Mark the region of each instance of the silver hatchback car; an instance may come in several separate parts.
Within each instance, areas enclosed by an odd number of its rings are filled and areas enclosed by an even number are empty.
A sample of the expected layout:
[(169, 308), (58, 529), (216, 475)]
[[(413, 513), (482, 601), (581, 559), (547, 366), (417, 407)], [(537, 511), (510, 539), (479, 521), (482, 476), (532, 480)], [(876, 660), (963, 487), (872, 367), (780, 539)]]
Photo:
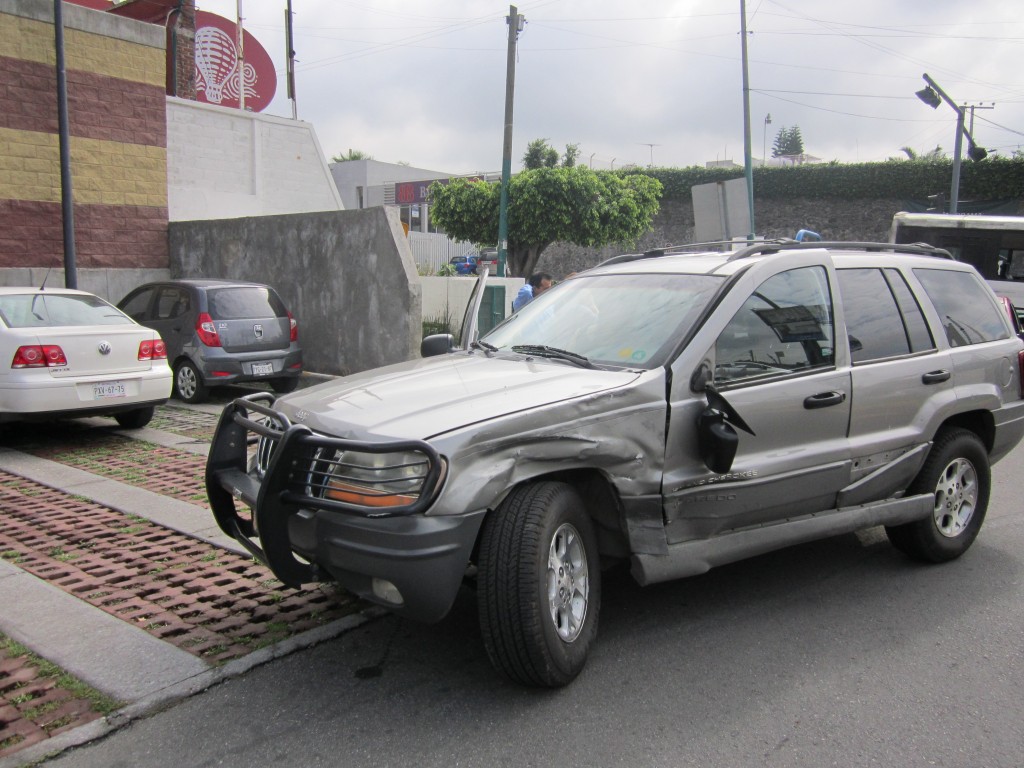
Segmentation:
[(298, 340), (297, 322), (273, 288), (255, 283), (206, 279), (188, 279), (146, 284), (133, 290), (119, 302), (117, 307), (141, 324), (158, 331), (166, 344), (169, 362), (174, 370), (173, 395), (187, 403), (205, 400), (209, 386), (260, 381), (269, 383), (275, 392), (283, 393), (295, 390), (302, 372), (302, 352)]
[(477, 340), (474, 333), (475, 305), (467, 314), (460, 349), (449, 335), (424, 339), (421, 359), (362, 373), (273, 400), (268, 393), (234, 401), (222, 415), (207, 462), (207, 490), (217, 522), (289, 585), (332, 579), (362, 597), (418, 620), (437, 621), (447, 614), (464, 579), (475, 579), (482, 635), (491, 661), (504, 675), (529, 686), (564, 686), (580, 672), (597, 635), (603, 563), (626, 560), (640, 585), (703, 573), (710, 568), (794, 544), (882, 525), (893, 545), (914, 559), (938, 564), (962, 555), (980, 532), (990, 494), (990, 465), (1008, 453), (1024, 435), (1024, 347), (992, 292), (974, 269), (929, 246), (781, 242), (725, 251), (672, 249), (622, 256), (565, 280)]

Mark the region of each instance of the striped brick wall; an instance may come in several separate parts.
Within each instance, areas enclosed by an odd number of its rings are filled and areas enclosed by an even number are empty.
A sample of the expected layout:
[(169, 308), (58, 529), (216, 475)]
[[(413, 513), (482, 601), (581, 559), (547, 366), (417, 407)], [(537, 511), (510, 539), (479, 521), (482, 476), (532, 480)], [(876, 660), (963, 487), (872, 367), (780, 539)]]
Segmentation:
[[(76, 265), (81, 268), (167, 268), (167, 147), (164, 32), (163, 28), (65, 4), (63, 10), (76, 252)], [(0, 267), (59, 267), (64, 264), (53, 16), (50, 0), (3, 0), (0, 4)]]

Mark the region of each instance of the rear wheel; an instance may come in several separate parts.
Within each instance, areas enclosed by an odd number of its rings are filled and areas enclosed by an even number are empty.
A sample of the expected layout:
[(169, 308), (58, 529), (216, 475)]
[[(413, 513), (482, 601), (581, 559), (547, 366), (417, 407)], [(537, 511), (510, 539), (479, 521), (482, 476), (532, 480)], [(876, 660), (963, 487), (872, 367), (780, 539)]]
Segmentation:
[(127, 429), (137, 429), (142, 428), (149, 424), (153, 417), (155, 412), (155, 407), (146, 407), (114, 414), (114, 417), (120, 427)]
[(934, 509), (928, 517), (912, 523), (886, 528), (887, 535), (895, 547), (914, 559), (936, 563), (955, 559), (967, 551), (980, 531), (987, 509), (991, 484), (989, 459), (983, 443), (974, 433), (961, 429), (952, 429), (939, 434), (918, 476), (908, 491), (908, 495), (932, 493), (935, 499)]
[(480, 624), (487, 653), (494, 667), (519, 684), (542, 687), (561, 687), (572, 681), (584, 667), (590, 647), (596, 637), (600, 604), (600, 578), (599, 559), (593, 526), (575, 489), (561, 482), (540, 482), (517, 488), (483, 524), (479, 561), (478, 601)]
[(207, 388), (203, 382), (201, 374), (193, 363), (187, 359), (180, 362), (175, 369), (174, 384), (174, 393), (177, 398), (187, 403), (195, 403), (203, 401), (207, 394)]
[(298, 377), (286, 377), (269, 380), (270, 385), (274, 392), (280, 394), (284, 394), (292, 392), (297, 388), (299, 381)]

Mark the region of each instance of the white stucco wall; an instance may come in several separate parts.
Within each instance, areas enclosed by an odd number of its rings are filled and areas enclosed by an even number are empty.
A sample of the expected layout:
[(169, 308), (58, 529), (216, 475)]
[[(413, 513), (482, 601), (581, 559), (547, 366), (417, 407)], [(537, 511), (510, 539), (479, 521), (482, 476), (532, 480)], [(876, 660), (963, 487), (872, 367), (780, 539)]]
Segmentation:
[(216, 219), (336, 210), (344, 207), (312, 125), (305, 122), (247, 112), (170, 97), (167, 101), (168, 214), (171, 221)]

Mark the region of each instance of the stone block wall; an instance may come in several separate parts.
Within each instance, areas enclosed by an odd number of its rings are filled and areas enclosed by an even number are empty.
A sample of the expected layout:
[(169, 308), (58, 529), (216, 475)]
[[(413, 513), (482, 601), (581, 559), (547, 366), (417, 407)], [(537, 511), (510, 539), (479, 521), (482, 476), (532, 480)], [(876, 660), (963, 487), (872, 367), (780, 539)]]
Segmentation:
[[(165, 268), (167, 264), (167, 199), (164, 31), (159, 27), (67, 4), (62, 7), (63, 18), (76, 250), (76, 266), (84, 268)], [(61, 267), (64, 260), (53, 3), (46, 0), (6, 0), (0, 8), (0, 268)]]

